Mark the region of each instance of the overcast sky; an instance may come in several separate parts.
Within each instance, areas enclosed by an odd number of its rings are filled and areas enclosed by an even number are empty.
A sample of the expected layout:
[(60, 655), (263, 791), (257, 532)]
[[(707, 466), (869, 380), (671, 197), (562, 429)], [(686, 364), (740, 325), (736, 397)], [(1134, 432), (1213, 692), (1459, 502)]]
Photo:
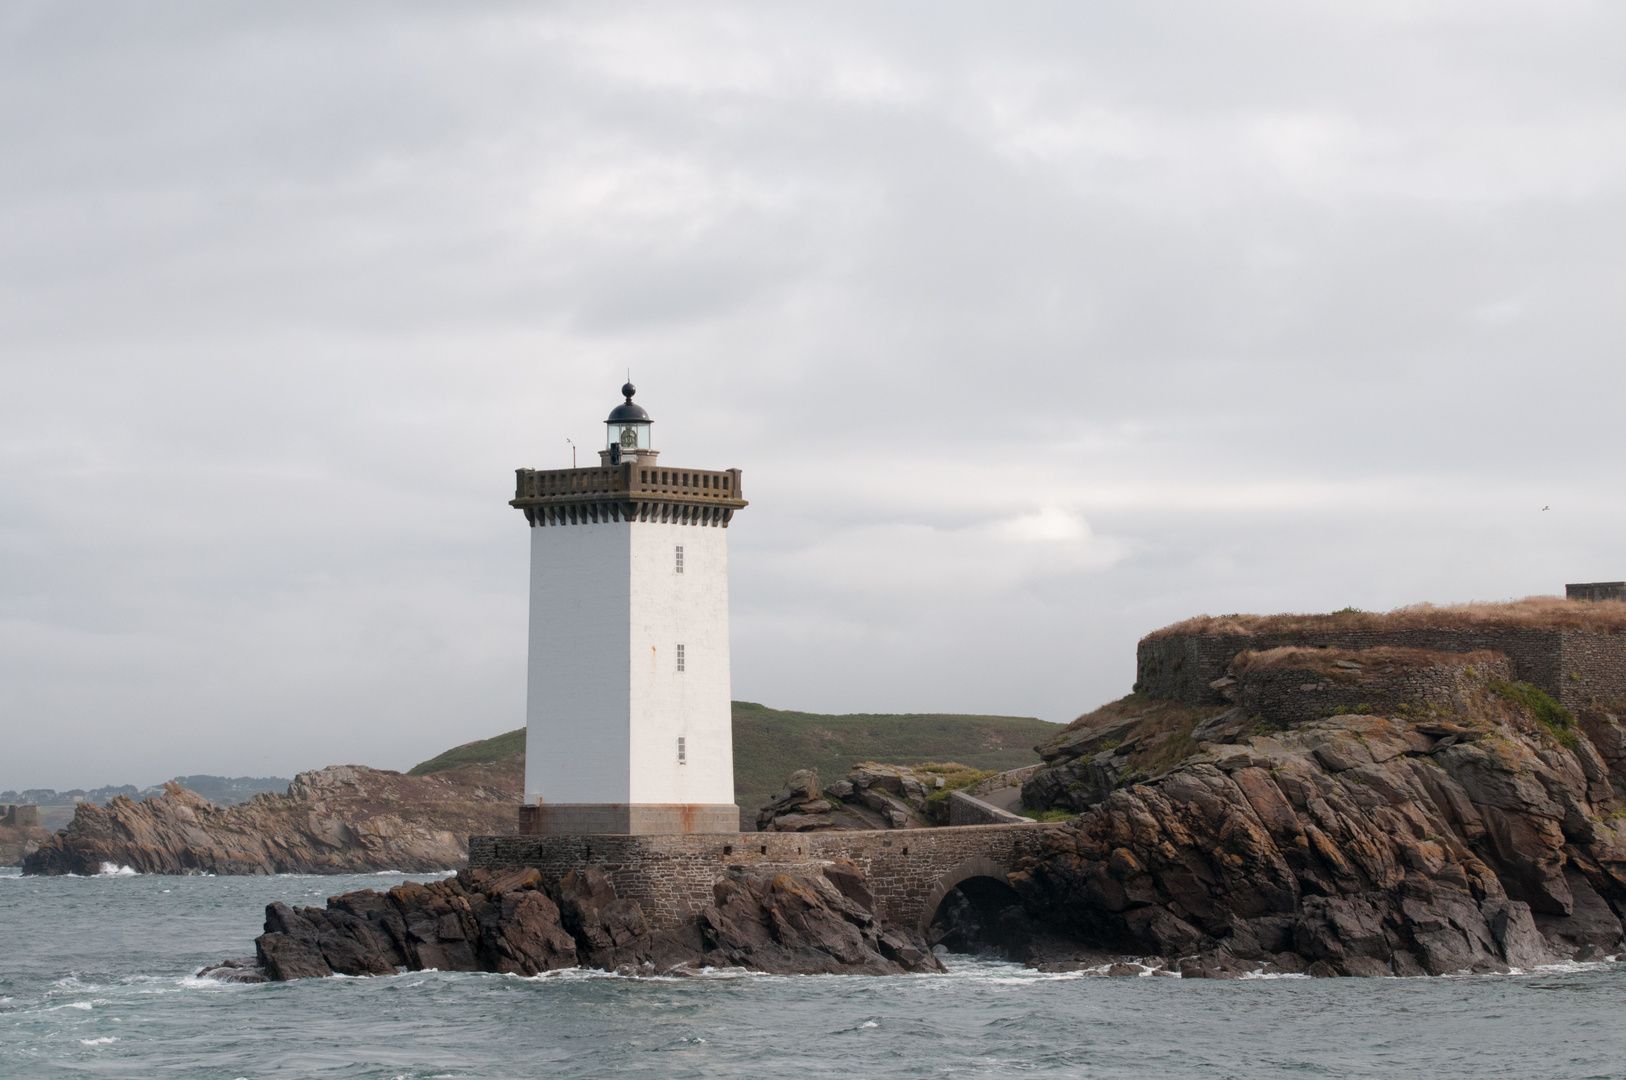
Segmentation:
[(979, 711), (1065, 720), (1129, 690), (1140, 635), (1194, 613), (1368, 608), (1561, 592), (1565, 582), (1626, 578), (1622, 465), (1626, 299), (1626, 7), (1542, 2), (1156, 3), (86, 4), (17, 1), (0, 16), (0, 787), (151, 783), (182, 773), (283, 774), (343, 761), (395, 768), (523, 723), (528, 531), (510, 499), (514, 467), (567, 467), (571, 440), (596, 447), (629, 367), (667, 463), (742, 469), (749, 506), (730, 528), (734, 697), (802, 711)]

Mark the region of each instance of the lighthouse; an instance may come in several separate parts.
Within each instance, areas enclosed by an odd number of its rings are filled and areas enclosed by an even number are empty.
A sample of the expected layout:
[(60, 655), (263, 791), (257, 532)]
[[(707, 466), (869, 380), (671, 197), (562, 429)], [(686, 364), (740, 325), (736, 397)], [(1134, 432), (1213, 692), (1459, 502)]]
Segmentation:
[(741, 507), (740, 471), (675, 468), (660, 462), (651, 437), (652, 421), (629, 382), (606, 422), (607, 439), (597, 466), (554, 470), (518, 469), (513, 506), (524, 513), (531, 535), (526, 772), (519, 831), (531, 834), (653, 834), (738, 832), (739, 818), (733, 791), (726, 529)]

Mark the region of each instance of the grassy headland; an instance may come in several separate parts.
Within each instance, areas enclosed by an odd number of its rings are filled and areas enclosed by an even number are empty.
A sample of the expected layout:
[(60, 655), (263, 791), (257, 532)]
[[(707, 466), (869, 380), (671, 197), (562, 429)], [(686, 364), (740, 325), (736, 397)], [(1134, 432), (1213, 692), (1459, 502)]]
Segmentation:
[(1063, 726), (1034, 718), (949, 714), (864, 714), (826, 715), (772, 709), (756, 703), (733, 702), (734, 763), (736, 802), (751, 809), (764, 803), (782, 787), (789, 772), (801, 768), (816, 768), (823, 783), (842, 778), (857, 763), (871, 761), (905, 765), (953, 761), (975, 769), (1001, 771), (1039, 763), (1033, 748), (1051, 738)]
[[(1063, 726), (1033, 718), (945, 714), (868, 714), (826, 715), (772, 709), (756, 703), (733, 702), (733, 727), (736, 803), (751, 810), (768, 800), (796, 768), (816, 768), (825, 782), (842, 777), (856, 762), (875, 761), (911, 765), (927, 762), (954, 761), (976, 769), (1000, 771), (1038, 763), (1033, 747), (1052, 737)], [(474, 769), (521, 776), (526, 737), (522, 728), (495, 737), (458, 746), (411, 768), (410, 775)]]

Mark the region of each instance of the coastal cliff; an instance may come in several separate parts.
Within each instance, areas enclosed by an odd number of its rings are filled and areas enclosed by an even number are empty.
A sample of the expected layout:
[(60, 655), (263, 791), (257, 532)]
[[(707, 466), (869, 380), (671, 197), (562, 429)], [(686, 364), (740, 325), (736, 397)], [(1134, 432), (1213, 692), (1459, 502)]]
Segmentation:
[(242, 804), (221, 808), (171, 782), (162, 795), (137, 802), (121, 795), (102, 807), (83, 802), (68, 826), (45, 841), (23, 861), (24, 874), (95, 874), (108, 864), (147, 873), (186, 874), (354, 873), (387, 870), (426, 872), (465, 866), (469, 835), (510, 832), (515, 796), (503, 777), (476, 770), (414, 776), (346, 764), (298, 774), (286, 794), (260, 793)]
[(1528, 683), (1511, 681), (1508, 657), (1493, 652), (1449, 653), (1383, 646), (1358, 650), (1286, 647), (1235, 655), (1210, 684), (1222, 704), (1196, 705), (1135, 694), (1079, 720), (1039, 750), (1047, 763), (1022, 785), (1026, 806), (1079, 814), (1012, 878), (1025, 918), (1116, 948), (1187, 958), (1188, 974), (1230, 975), (1262, 966), (1327, 975), (1435, 974), (1503, 969), (1619, 951), (1626, 898), (1626, 728), (1617, 714), (1597, 705), (1574, 714)]

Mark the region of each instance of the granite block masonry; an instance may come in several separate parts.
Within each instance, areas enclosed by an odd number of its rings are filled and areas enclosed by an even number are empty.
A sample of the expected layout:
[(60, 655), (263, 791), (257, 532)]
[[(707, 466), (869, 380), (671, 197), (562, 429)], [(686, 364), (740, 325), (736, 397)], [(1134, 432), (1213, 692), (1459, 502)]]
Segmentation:
[(949, 826), (959, 826), (1002, 824), (1021, 824), (1030, 820), (958, 790), (949, 794)]
[(1566, 599), (1589, 601), (1593, 602), (1613, 600), (1617, 601), (1626, 600), (1626, 581), (1566, 584)]
[(769, 833), (658, 835), (541, 835), (475, 836), (470, 840), (469, 867), (490, 872), (532, 866), (551, 879), (593, 865), (610, 877), (618, 896), (637, 900), (655, 929), (672, 928), (713, 902), (713, 886), (734, 868), (804, 874), (810, 864), (842, 859), (853, 863), (865, 877), (877, 904), (877, 913), (885, 922), (927, 929), (947, 891), (971, 877), (988, 877), (1003, 881), (1023, 857), (1039, 855), (1047, 832), (1058, 827), (1044, 822), (893, 831), (850, 831), (810, 834)]
[(1305, 630), (1278, 632), (1152, 636), (1142, 640), (1137, 647), (1137, 689), (1153, 698), (1172, 698), (1191, 705), (1221, 704), (1225, 699), (1218, 688), (1209, 685), (1223, 677), (1231, 660), (1244, 650), (1261, 651), (1285, 646), (1361, 650), (1382, 647), (1416, 648), (1448, 653), (1499, 652), (1510, 658), (1513, 677), (1538, 687), (1570, 709), (1579, 710), (1597, 702), (1613, 703), (1626, 701), (1626, 635), (1581, 630), (1516, 627), (1489, 627), (1472, 629), (1420, 628), (1369, 630)]

